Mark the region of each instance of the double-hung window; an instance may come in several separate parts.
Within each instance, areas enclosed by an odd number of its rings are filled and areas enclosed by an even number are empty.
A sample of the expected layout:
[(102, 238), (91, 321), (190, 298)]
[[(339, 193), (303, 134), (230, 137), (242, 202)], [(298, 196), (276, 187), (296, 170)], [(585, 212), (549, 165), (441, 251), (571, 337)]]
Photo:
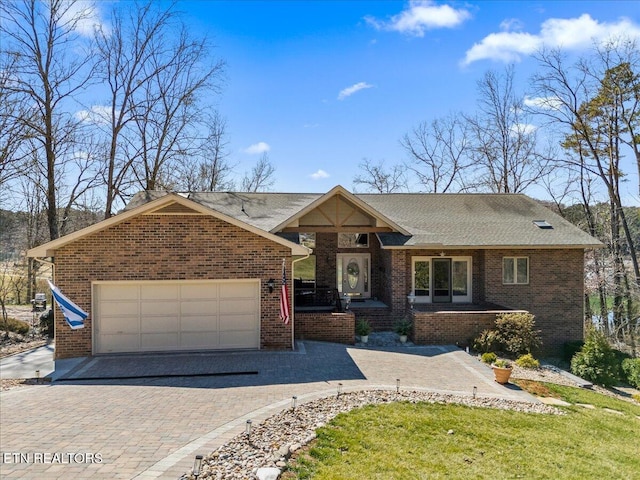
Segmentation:
[(529, 257), (503, 257), (503, 284), (520, 284), (524, 285), (529, 283)]

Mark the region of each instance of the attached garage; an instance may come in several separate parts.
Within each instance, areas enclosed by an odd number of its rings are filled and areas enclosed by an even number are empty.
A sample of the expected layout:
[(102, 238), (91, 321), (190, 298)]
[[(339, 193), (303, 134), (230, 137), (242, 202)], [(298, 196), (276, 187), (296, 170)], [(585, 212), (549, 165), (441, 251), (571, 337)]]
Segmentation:
[(260, 279), (236, 280), (112, 282), (93, 282), (93, 354), (133, 352), (226, 349), (258, 349), (260, 344)]

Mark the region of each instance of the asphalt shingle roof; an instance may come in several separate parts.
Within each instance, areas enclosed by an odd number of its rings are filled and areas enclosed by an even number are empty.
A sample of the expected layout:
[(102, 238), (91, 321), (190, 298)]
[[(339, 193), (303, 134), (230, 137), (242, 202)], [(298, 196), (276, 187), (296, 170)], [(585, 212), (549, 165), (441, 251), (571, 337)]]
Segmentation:
[[(355, 196), (411, 234), (389, 233), (378, 234), (383, 245), (390, 247), (442, 246), (451, 247), (568, 247), (585, 248), (600, 246), (600, 242), (533, 199), (521, 194), (355, 194)], [(323, 196), (317, 193), (262, 193), (203, 192), (184, 195), (195, 202), (258, 228), (275, 233), (274, 229)], [(139, 205), (165, 194), (160, 192), (145, 192), (135, 196), (126, 209)], [(534, 220), (545, 220), (554, 228), (542, 229), (534, 224)]]

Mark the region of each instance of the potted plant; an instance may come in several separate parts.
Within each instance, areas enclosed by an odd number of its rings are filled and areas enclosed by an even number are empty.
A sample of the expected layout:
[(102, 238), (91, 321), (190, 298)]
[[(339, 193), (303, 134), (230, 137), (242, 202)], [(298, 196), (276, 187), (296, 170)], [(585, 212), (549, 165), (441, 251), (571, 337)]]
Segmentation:
[(360, 319), (356, 324), (356, 334), (359, 336), (362, 343), (368, 343), (368, 336), (371, 331), (371, 327), (368, 321), (364, 319)]
[(396, 323), (394, 327), (395, 333), (399, 335), (401, 343), (406, 343), (408, 335), (411, 333), (412, 327), (412, 321), (406, 318), (404, 318)]
[(492, 368), (494, 372), (495, 381), (501, 384), (505, 384), (508, 383), (510, 377), (513, 369), (511, 362), (502, 359), (498, 359), (492, 364)]

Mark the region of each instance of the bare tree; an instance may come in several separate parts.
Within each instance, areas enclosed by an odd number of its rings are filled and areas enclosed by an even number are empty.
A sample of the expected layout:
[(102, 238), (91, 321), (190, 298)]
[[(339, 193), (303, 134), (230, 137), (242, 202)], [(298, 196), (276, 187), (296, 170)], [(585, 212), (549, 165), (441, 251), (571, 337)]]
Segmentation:
[(241, 187), (242, 191), (249, 192), (254, 192), (267, 191), (275, 182), (274, 173), (275, 175), (275, 169), (270, 161), (267, 153), (265, 152), (254, 166), (250, 172), (246, 172), (242, 180)]
[(30, 114), (25, 96), (15, 91), (15, 82), (17, 59), (15, 55), (11, 55), (0, 46), (0, 103), (1, 107), (0, 112), (0, 187), (2, 191), (8, 193), (9, 183), (23, 173), (24, 153), (22, 149), (27, 132), (25, 122), (21, 120)]
[(420, 183), (428, 192), (437, 193), (445, 193), (451, 190), (461, 191), (465, 189), (465, 182), (469, 181), (463, 177), (470, 167), (470, 156), (469, 134), (466, 122), (460, 120), (461, 115), (451, 115), (451, 116), (433, 120), (432, 122), (421, 122), (409, 133), (405, 134), (400, 143), (409, 155), (410, 168), (416, 175)]
[(207, 96), (213, 96), (217, 91), (224, 65), (222, 61), (212, 61), (211, 53), (212, 47), (206, 38), (198, 39), (192, 37), (172, 2), (166, 9), (158, 8), (157, 2), (147, 0), (142, 4), (137, 2), (113, 7), (109, 31), (98, 30), (96, 38), (99, 55), (99, 76), (110, 88), (109, 104), (105, 107), (97, 106), (98, 113), (102, 115), (94, 124), (104, 126), (107, 147), (106, 192), (105, 218), (111, 216), (114, 202), (125, 194), (133, 182), (146, 189), (171, 188), (180, 181), (175, 174), (183, 161), (191, 159), (202, 142), (198, 124), (205, 119), (203, 108)]
[(76, 95), (88, 85), (91, 77), (90, 62), (86, 63), (86, 56), (77, 54), (84, 44), (78, 33), (81, 23), (89, 19), (91, 12), (80, 3), (72, 0), (51, 0), (45, 3), (34, 0), (0, 2), (0, 32), (3, 38), (3, 47), (10, 56), (16, 59), (15, 74), (8, 86), (12, 93), (22, 96), (32, 107), (33, 114), (22, 118), (27, 134), (39, 152), (38, 156), (46, 179), (46, 193), (49, 234), (50, 240), (59, 237), (59, 227), (57, 186), (63, 181), (60, 170), (63, 163), (68, 160), (65, 153), (77, 138), (78, 122), (70, 112), (69, 106), (74, 103)]
[[(638, 53), (634, 42), (622, 39), (597, 47), (587, 56), (580, 58), (575, 64), (567, 65), (563, 54), (560, 50), (542, 52), (537, 56), (542, 70), (533, 79), (539, 98), (547, 100), (540, 112), (563, 136), (563, 146), (569, 154), (562, 160), (567, 167), (581, 172), (583, 178), (596, 179), (606, 193), (609, 207), (607, 217), (608, 233), (594, 231), (600, 222), (592, 216), (591, 198), (583, 197), (584, 209), (590, 224), (590, 233), (600, 233), (600, 238), (606, 241), (612, 267), (614, 327), (620, 329), (633, 315), (633, 289), (637, 292), (640, 287), (640, 274), (637, 254), (621, 199), (620, 184), (624, 173), (621, 162), (623, 155), (621, 147), (637, 125), (637, 113), (632, 113), (637, 104), (638, 78)], [(625, 242), (636, 281), (630, 284), (623, 257), (623, 246)]]
[(466, 117), (470, 134), (472, 158), (479, 178), (480, 184), (494, 192), (511, 193), (520, 193), (539, 181), (543, 176), (549, 174), (551, 166), (548, 158), (538, 152), (537, 147), (536, 130), (530, 122), (528, 113), (523, 109), (522, 97), (517, 95), (514, 88), (514, 67), (509, 65), (502, 75), (489, 70), (478, 84), (478, 111), (475, 115)]
[(365, 191), (381, 193), (393, 193), (402, 191), (407, 189), (407, 180), (405, 174), (405, 167), (402, 165), (392, 165), (387, 169), (382, 161), (375, 164), (370, 159), (364, 159), (359, 166), (361, 172), (353, 178), (354, 187), (363, 186)]
[(200, 135), (198, 128), (203, 119), (205, 96), (217, 93), (217, 82), (223, 70), (224, 63), (219, 61), (210, 66), (208, 60), (211, 48), (206, 39), (196, 40), (192, 38), (186, 25), (183, 24), (152, 39), (151, 55), (143, 67), (150, 80), (143, 85), (134, 106), (135, 130), (133, 137), (133, 149), (130, 153), (137, 182), (146, 190), (171, 187), (177, 180), (173, 175), (181, 161), (198, 146)]
[(212, 191), (233, 190), (234, 182), (230, 177), (233, 167), (229, 162), (226, 147), (228, 143), (226, 138), (227, 132), (227, 122), (216, 110), (212, 115), (208, 116), (205, 125), (207, 134), (193, 154), (188, 156), (180, 166), (179, 183), (180, 187), (187, 191)]

